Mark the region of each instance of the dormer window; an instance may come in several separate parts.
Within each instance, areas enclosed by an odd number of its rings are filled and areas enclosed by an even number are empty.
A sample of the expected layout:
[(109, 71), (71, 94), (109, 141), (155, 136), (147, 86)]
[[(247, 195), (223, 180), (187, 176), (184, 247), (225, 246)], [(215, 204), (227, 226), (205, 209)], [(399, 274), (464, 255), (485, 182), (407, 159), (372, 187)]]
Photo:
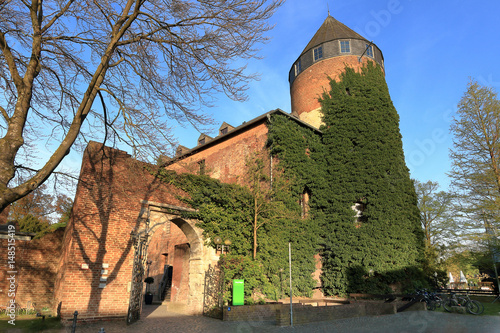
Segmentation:
[(373, 49), (372, 45), (366, 44), (366, 55), (373, 58), (374, 54), (373, 56)]
[(300, 59), (295, 63), (294, 68), (295, 66), (295, 76), (297, 76), (301, 71), (301, 63)]
[(205, 144), (211, 141), (212, 139), (211, 137), (207, 135), (202, 133), (199, 137), (198, 140), (198, 146), (204, 145)]
[(230, 125), (225, 122), (223, 122), (223, 123), (219, 129), (219, 136), (224, 135), (230, 132), (230, 131), (234, 129), (234, 127)]
[(179, 145), (176, 151), (176, 157), (179, 156), (180, 156), (186, 153), (189, 149), (181, 145)]
[(317, 61), (324, 57), (323, 56), (322, 46), (320, 46), (318, 47), (313, 50), (314, 60), (315, 61)]
[(340, 41), (340, 45), (341, 53), (348, 53), (352, 52), (350, 50), (350, 41)]

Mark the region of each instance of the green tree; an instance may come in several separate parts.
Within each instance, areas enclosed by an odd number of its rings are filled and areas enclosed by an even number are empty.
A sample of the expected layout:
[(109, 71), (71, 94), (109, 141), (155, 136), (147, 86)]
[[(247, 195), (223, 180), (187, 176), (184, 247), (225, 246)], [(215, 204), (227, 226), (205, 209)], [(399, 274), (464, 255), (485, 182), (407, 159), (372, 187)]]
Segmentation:
[[(253, 246), (253, 259), (256, 259), (258, 244), (258, 233), (261, 227), (267, 224), (274, 223), (274, 228), (279, 227), (278, 225), (283, 219), (294, 220), (300, 218), (299, 211), (287, 206), (284, 201), (290, 196), (290, 189), (289, 183), (284, 178), (283, 172), (275, 167), (272, 171), (267, 167), (270, 163), (265, 163), (264, 153), (259, 153), (251, 156), (247, 159), (245, 177), (244, 181), (248, 187), (251, 195), (250, 211), (252, 212)], [(271, 178), (271, 171), (273, 174)]]
[(453, 216), (453, 195), (444, 191), (438, 191), (440, 185), (436, 182), (430, 181), (423, 183), (415, 179), (415, 188), (418, 199), (418, 207), (420, 211), (421, 221), (422, 227), (424, 232), (426, 248), (434, 248), (438, 245), (448, 243), (455, 241), (456, 233), (456, 225)]
[(452, 187), (457, 197), (457, 210), (461, 212), (460, 223), (460, 230), (464, 238), (468, 240), (479, 240), (485, 237), (485, 229), (487, 226), (497, 232), (500, 220), (500, 102), (493, 88), (482, 86), (472, 79), (468, 84), (467, 88), (458, 105), (457, 113), (451, 124), (451, 131), (454, 137), (450, 156), (452, 163), (452, 169), (450, 173)]
[[(47, 180), (77, 141), (90, 139), (119, 141), (130, 146), (136, 156), (142, 158), (164, 154), (175, 141), (170, 130), (172, 122), (202, 126), (210, 123), (210, 119), (199, 111), (202, 107), (211, 105), (213, 92), (222, 92), (234, 100), (244, 100), (247, 83), (256, 76), (246, 72), (244, 64), (240, 61), (257, 56), (256, 45), (267, 40), (265, 34), (271, 27), (267, 21), (284, 0), (228, 1), (93, 0), (73, 1), (43, 0), (23, 1), (0, 1), (0, 137), (0, 210), (31, 192)], [(33, 148), (36, 142), (43, 139), (52, 152), (40, 169), (32, 164), (35, 159)], [(23, 170), (29, 174), (24, 181), (15, 184), (11, 181)], [(100, 103), (99, 108), (93, 105), (97, 96)]]
[(19, 228), (21, 232), (34, 233), (38, 234), (39, 233), (44, 233), (49, 227), (50, 226), (48, 222), (39, 219), (31, 214), (26, 214), (28, 215), (25, 215), (17, 221), (19, 224)]
[(322, 139), (327, 151), (323, 159), (323, 168), (327, 171), (326, 178), (321, 180), (328, 185), (319, 195), (331, 201), (323, 210), (325, 215), (323, 228), (324, 232), (323, 268), (322, 282), (327, 294), (363, 291), (388, 291), (389, 284), (403, 280), (421, 268), (424, 246), (424, 242), (415, 190), (405, 163), (397, 111), (393, 106), (381, 68), (370, 62), (359, 73), (347, 66), (338, 81), (330, 80), (330, 91), (324, 93), (320, 101), (323, 114)]

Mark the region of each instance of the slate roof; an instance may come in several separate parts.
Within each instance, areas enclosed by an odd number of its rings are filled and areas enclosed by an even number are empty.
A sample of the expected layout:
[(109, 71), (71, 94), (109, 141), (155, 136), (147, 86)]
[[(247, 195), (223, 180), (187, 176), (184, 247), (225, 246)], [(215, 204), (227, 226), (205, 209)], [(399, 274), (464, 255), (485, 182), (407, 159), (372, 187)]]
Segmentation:
[(301, 55), (305, 53), (309, 50), (325, 42), (337, 39), (360, 39), (368, 41), (368, 40), (331, 16), (329, 14), (323, 23), (302, 52)]

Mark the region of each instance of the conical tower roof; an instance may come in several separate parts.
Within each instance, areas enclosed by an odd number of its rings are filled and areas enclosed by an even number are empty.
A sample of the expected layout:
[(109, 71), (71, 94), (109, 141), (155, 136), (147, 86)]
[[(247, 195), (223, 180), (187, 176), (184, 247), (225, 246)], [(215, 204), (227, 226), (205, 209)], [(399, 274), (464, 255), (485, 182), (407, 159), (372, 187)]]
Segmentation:
[(326, 19), (302, 52), (301, 55), (305, 53), (309, 50), (325, 42), (337, 39), (356, 39), (367, 40), (365, 38), (334, 18), (333, 18), (329, 13)]

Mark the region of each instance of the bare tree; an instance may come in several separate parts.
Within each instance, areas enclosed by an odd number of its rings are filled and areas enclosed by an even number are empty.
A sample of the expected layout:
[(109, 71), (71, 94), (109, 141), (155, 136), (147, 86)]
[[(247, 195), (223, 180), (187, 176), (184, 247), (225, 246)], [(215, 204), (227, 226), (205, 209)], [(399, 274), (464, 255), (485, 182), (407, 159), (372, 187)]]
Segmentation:
[[(0, 86), (4, 92), (0, 99), (0, 211), (42, 184), (54, 171), (72, 146), (92, 138), (118, 140), (130, 146), (139, 159), (150, 153), (164, 152), (175, 141), (171, 134), (171, 121), (198, 126), (209, 123), (210, 119), (201, 112), (201, 108), (211, 105), (214, 92), (223, 92), (233, 100), (244, 100), (246, 84), (255, 76), (244, 72), (245, 66), (238, 60), (256, 57), (256, 44), (266, 41), (265, 32), (271, 28), (266, 22), (284, 0), (258, 0), (254, 1), (232, 0), (125, 0), (121, 1), (101, 0), (0, 0)], [(46, 140), (47, 147), (56, 147), (40, 169), (30, 165), (31, 140)], [(15, 186), (10, 183), (19, 171), (24, 169), (32, 171), (27, 181)], [(99, 102), (98, 106), (92, 106), (97, 96)]]

